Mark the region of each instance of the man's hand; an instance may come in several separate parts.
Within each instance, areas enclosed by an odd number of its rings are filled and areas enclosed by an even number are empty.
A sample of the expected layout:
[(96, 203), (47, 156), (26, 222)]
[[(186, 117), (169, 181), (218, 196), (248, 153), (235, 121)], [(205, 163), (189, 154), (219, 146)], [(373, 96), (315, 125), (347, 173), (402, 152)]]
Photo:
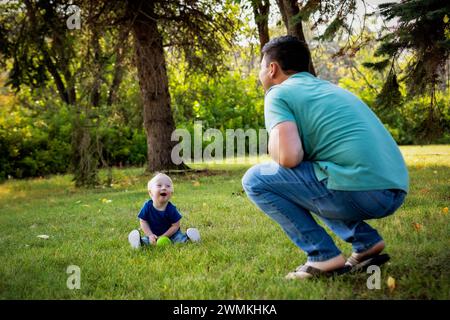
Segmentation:
[(272, 159), (283, 167), (292, 168), (297, 166), (303, 159), (304, 153), (301, 140), (298, 133), (297, 125), (293, 122), (289, 121), (285, 121), (276, 125), (270, 132), (268, 150), (269, 148), (269, 153)]

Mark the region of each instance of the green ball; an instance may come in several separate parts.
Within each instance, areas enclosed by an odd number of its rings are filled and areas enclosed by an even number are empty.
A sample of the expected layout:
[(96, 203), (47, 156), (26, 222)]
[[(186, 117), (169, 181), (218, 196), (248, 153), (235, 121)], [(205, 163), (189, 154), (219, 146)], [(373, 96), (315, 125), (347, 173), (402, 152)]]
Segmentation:
[(169, 237), (165, 236), (162, 236), (157, 239), (157, 246), (165, 246), (171, 244), (172, 242)]

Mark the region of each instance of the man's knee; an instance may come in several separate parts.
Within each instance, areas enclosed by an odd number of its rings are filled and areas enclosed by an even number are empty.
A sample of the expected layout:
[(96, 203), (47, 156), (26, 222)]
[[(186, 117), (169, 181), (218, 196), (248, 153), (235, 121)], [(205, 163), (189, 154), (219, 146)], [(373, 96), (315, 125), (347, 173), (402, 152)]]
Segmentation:
[(243, 188), (246, 193), (253, 190), (258, 183), (259, 181), (259, 176), (260, 172), (259, 167), (261, 165), (256, 165), (251, 167), (251, 168), (247, 170), (242, 179), (242, 184)]
[(247, 193), (250, 191), (254, 191), (256, 190), (265, 184), (265, 177), (272, 175), (277, 173), (279, 166), (274, 163), (264, 163), (255, 165), (248, 170), (244, 175), (242, 179), (242, 185), (244, 189)]

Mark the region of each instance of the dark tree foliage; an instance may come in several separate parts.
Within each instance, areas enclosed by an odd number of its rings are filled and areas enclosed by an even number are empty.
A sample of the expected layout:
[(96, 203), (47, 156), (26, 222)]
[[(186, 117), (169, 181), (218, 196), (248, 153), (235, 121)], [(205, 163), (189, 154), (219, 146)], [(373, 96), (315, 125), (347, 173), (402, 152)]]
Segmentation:
[(143, 106), (143, 117), (144, 125), (147, 135), (148, 157), (148, 171), (158, 171), (185, 168), (184, 164), (176, 165), (172, 162), (171, 155), (172, 146), (177, 142), (171, 141), (171, 135), (175, 128), (175, 124), (172, 113), (167, 74), (167, 53), (177, 56), (188, 63), (191, 72), (201, 70), (213, 75), (219, 70), (223, 69), (224, 47), (232, 41), (234, 26), (232, 19), (228, 18), (228, 6), (221, 1), (195, 1), (191, 0), (153, 1), (136, 0), (124, 1), (103, 1), (81, 0), (74, 2), (89, 12), (88, 23), (97, 27), (112, 28), (125, 27), (131, 30), (134, 42), (134, 64), (137, 69)]
[(409, 91), (413, 95), (422, 94), (431, 92), (433, 88), (442, 78), (439, 77), (443, 70), (450, 53), (450, 38), (445, 35), (445, 31), (449, 24), (445, 22), (445, 16), (450, 16), (450, 2), (439, 0), (407, 0), (400, 3), (391, 3), (381, 4), (379, 7), (381, 15), (388, 21), (398, 18), (398, 25), (393, 32), (390, 32), (380, 39), (381, 43), (375, 54), (377, 56), (387, 56), (391, 58), (396, 58), (402, 53), (408, 50), (412, 52), (414, 57), (407, 67), (408, 76), (405, 78)]
[(379, 106), (383, 108), (395, 108), (401, 105), (399, 86), (396, 75), (402, 70), (396, 70), (394, 62), (401, 58), (403, 53), (412, 54), (412, 58), (408, 62), (404, 71), (406, 75), (402, 79), (406, 84), (408, 93), (410, 97), (428, 94), (431, 98), (427, 116), (422, 126), (422, 135), (425, 140), (429, 140), (436, 136), (443, 129), (441, 121), (442, 117), (436, 105), (435, 94), (437, 86), (445, 81), (444, 73), (446, 64), (449, 58), (450, 50), (450, 25), (448, 19), (450, 15), (450, 2), (439, 0), (405, 0), (398, 3), (387, 3), (379, 5), (380, 13), (387, 21), (397, 20), (396, 26), (379, 39), (380, 44), (374, 55), (378, 57), (385, 57), (382, 61), (374, 63), (364, 63), (365, 66), (380, 71), (390, 68), (383, 88), (377, 100)]
[[(364, 16), (362, 20), (356, 18), (356, 8), (357, 0), (305, 0), (301, 1), (293, 0), (276, 0), (288, 34), (295, 36), (300, 40), (306, 42), (304, 28), (302, 21), (307, 22), (313, 31), (320, 26), (325, 26), (324, 31), (314, 39), (322, 42), (331, 41), (340, 33), (345, 34), (349, 37), (355, 33), (354, 28), (354, 23), (357, 19), (364, 26)], [(337, 55), (343, 55), (347, 50), (356, 50), (355, 48), (360, 44), (347, 41), (340, 50)], [(315, 74), (316, 72), (312, 61), (311, 60), (310, 73)], [(365, 1), (361, 0), (360, 3), (365, 6)]]
[[(93, 186), (97, 184), (97, 168), (98, 156), (95, 140), (89, 127), (92, 123), (88, 120), (89, 106), (99, 106), (99, 95), (98, 91), (103, 56), (99, 50), (97, 43), (99, 37), (98, 33), (93, 32), (91, 37), (82, 36), (83, 41), (79, 39), (81, 33), (71, 32), (65, 23), (72, 13), (69, 1), (57, 0), (23, 0), (21, 1), (7, 1), (2, 4), (0, 27), (0, 52), (4, 60), (11, 62), (7, 84), (18, 91), (24, 86), (28, 87), (33, 90), (55, 89), (63, 103), (70, 105), (74, 111), (72, 139), (72, 155), (68, 162), (72, 167), (76, 186)], [(85, 39), (92, 44), (85, 50), (86, 56), (79, 57), (80, 45), (84, 44)]]
[(54, 81), (61, 99), (68, 104), (74, 103), (75, 98), (72, 77), (70, 66), (70, 61), (74, 54), (73, 48), (70, 44), (75, 40), (67, 31), (64, 16), (68, 6), (64, 1), (57, 1), (43, 0), (37, 1), (25, 0), (23, 1), (10, 1), (2, 6), (3, 11), (1, 16), (0, 29), (0, 52), (5, 60), (12, 59), (12, 66), (10, 70), (7, 84), (18, 90), (22, 85), (37, 88), (46, 85), (50, 79)]

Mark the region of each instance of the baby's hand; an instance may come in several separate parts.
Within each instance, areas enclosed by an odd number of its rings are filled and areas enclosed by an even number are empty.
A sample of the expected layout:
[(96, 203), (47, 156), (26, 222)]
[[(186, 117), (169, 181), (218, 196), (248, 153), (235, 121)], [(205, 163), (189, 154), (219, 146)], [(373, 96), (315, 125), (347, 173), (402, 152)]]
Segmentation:
[(153, 245), (156, 245), (156, 242), (158, 237), (154, 234), (150, 235), (152, 236), (149, 236), (150, 243)]

